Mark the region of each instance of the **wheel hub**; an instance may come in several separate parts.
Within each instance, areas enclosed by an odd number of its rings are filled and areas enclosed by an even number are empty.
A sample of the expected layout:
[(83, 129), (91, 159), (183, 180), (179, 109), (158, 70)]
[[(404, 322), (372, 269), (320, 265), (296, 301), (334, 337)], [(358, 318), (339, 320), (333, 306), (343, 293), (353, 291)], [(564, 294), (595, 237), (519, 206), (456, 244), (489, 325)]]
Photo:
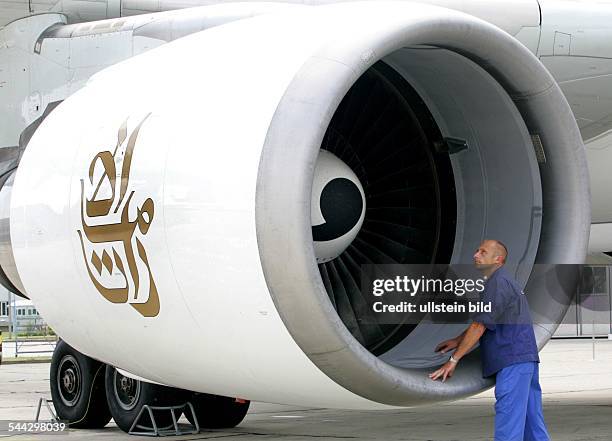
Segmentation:
[(75, 357), (71, 355), (66, 355), (60, 362), (58, 369), (57, 379), (56, 379), (61, 401), (67, 406), (73, 407), (80, 398), (82, 386), (82, 377), (80, 367)]
[(132, 410), (136, 405), (139, 399), (141, 387), (140, 381), (134, 379), (123, 375), (119, 373), (115, 369), (114, 376), (114, 394), (117, 401), (124, 410)]
[(65, 373), (64, 374), (62, 381), (63, 381), (64, 387), (67, 391), (71, 393), (75, 391), (76, 385), (76, 376), (75, 372), (71, 369), (67, 369)]

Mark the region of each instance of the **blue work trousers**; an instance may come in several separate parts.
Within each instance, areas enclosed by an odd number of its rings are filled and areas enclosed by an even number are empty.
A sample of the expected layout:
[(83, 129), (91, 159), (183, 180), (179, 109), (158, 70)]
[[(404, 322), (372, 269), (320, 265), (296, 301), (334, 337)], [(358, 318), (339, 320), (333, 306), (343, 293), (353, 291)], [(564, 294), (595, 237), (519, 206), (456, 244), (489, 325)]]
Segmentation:
[(551, 441), (543, 418), (541, 390), (539, 382), (539, 364), (535, 362), (522, 362), (505, 367), (497, 373), (495, 391), (496, 402), (495, 407), (495, 441)]

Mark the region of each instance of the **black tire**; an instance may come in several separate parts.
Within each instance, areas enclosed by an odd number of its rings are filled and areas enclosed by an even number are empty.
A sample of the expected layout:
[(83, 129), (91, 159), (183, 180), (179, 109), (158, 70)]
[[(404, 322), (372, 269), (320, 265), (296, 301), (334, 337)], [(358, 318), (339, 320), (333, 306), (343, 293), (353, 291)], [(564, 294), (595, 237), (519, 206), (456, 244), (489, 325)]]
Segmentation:
[[(135, 419), (145, 405), (154, 406), (172, 406), (181, 405), (186, 402), (186, 393), (182, 390), (137, 380), (124, 376), (111, 366), (107, 366), (105, 376), (106, 395), (110, 412), (117, 426), (126, 433), (130, 431)], [(169, 410), (156, 410), (154, 416), (157, 428), (162, 429), (173, 424), (172, 415)], [(139, 426), (153, 427), (149, 414), (146, 410), (138, 421)], [(175, 412), (176, 419), (180, 418), (181, 412)], [(143, 428), (135, 428), (134, 431), (143, 431)]]
[[(193, 393), (189, 400), (193, 406), (200, 428), (209, 428), (213, 429), (228, 428), (233, 428), (242, 422), (247, 413), (250, 406), (250, 401), (222, 396), (199, 393)], [(186, 408), (184, 413), (189, 422), (194, 424), (193, 418), (189, 408)]]
[(50, 370), (50, 386), (52, 399), (57, 415), (60, 419), (68, 422), (70, 427), (79, 428), (102, 428), (112, 419), (107, 403), (104, 384), (104, 364), (77, 351), (60, 339), (53, 353)]

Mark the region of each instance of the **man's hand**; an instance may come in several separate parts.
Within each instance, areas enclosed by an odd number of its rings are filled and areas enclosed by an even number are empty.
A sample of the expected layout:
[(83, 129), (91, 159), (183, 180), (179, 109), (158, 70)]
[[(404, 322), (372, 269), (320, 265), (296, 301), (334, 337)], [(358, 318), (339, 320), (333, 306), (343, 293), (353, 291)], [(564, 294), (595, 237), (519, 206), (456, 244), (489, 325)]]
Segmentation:
[[(453, 355), (453, 359), (459, 361), (478, 341), (487, 328), (481, 323), (477, 322), (473, 322), (464, 333), (462, 333), (460, 337), (443, 342), (436, 347), (436, 351), (443, 350), (442, 352), (457, 348)], [(434, 381), (441, 377), (443, 382), (452, 376), (457, 364), (449, 361), (439, 369), (429, 375), (430, 378)]]
[(442, 376), (442, 382), (445, 382), (447, 378), (451, 378), (456, 368), (456, 364), (449, 361), (440, 368), (433, 373), (429, 374), (429, 378), (435, 381)]
[(456, 339), (458, 338), (455, 338), (444, 341), (436, 346), (435, 351), (435, 352), (439, 352), (446, 353), (446, 352), (457, 348), (459, 344), (460, 340)]

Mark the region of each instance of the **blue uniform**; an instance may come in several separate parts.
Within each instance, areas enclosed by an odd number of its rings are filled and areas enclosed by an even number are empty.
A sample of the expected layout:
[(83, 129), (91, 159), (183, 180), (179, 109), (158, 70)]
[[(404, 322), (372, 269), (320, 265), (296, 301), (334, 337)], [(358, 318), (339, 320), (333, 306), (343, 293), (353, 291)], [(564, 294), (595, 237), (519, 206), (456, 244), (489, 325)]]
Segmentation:
[(480, 340), (483, 377), (496, 376), (495, 399), (495, 441), (550, 441), (542, 414), (541, 391), (539, 383), (539, 358), (529, 308), (526, 297), (521, 289), (502, 266), (492, 274), (485, 284), (482, 300), (485, 304), (491, 302), (491, 312), (484, 312), (476, 314), (472, 317), (474, 321), (484, 324), (486, 329)]

